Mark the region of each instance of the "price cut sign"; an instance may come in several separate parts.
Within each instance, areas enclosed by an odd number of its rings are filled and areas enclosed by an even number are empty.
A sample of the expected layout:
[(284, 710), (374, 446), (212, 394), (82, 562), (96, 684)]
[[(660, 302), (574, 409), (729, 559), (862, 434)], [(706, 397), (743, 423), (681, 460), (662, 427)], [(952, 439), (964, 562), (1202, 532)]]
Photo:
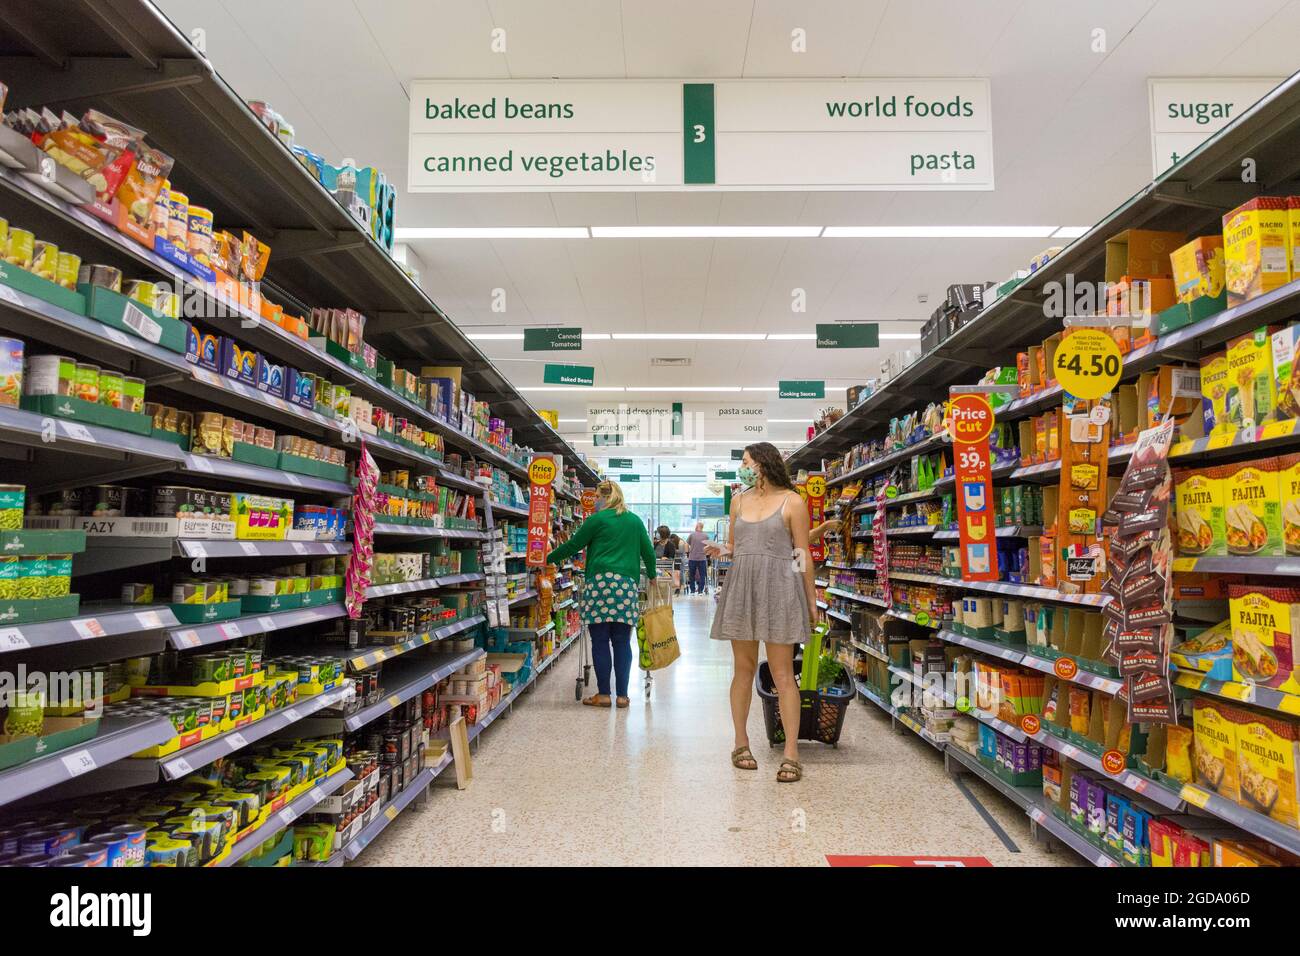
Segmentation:
[(988, 398), (980, 393), (961, 393), (951, 395), (949, 406), (949, 432), (953, 441), (955, 492), (957, 503), (962, 579), (969, 581), (997, 580), (999, 575), (992, 490), (989, 440), (994, 430), (994, 414)]
[(552, 485), (558, 470), (552, 455), (534, 455), (528, 470), (530, 484), (528, 534), (526, 562), (528, 567), (540, 568), (546, 566), (546, 556), (550, 549)]

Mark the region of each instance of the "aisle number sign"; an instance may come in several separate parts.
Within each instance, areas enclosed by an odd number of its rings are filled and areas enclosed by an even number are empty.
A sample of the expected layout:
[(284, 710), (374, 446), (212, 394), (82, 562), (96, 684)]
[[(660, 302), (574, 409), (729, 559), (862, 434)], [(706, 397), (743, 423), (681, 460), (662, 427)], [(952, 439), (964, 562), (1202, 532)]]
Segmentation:
[(1118, 384), (1123, 366), (1123, 358), (1115, 341), (1106, 330), (1095, 328), (1076, 328), (1068, 330), (1056, 350), (1054, 362), (1055, 375), (1062, 388), (1069, 394), (1085, 400), (1095, 400), (1114, 390)]
[(993, 190), (994, 186), (990, 86), (985, 78), (891, 78), (734, 80), (695, 82), (688, 80), (414, 80), (409, 87), (408, 190), (412, 192), (475, 191), (650, 191), (661, 189)]
[(534, 455), (528, 469), (530, 486), (528, 532), (526, 563), (528, 567), (539, 568), (546, 566), (546, 556), (550, 550), (551, 512), (553, 483), (558, 471), (557, 461), (553, 455)]
[[(825, 516), (825, 499), (827, 487), (824, 475), (820, 474), (813, 474), (808, 477), (806, 484), (806, 499), (811, 526), (815, 527), (823, 521)], [(825, 547), (820, 541), (810, 544), (810, 554), (812, 561), (821, 562), (825, 556)]]
[(989, 440), (994, 430), (994, 414), (987, 397), (978, 393), (954, 394), (950, 400), (948, 430), (953, 439), (954, 468), (962, 578), (968, 581), (997, 580), (999, 575), (992, 490)]

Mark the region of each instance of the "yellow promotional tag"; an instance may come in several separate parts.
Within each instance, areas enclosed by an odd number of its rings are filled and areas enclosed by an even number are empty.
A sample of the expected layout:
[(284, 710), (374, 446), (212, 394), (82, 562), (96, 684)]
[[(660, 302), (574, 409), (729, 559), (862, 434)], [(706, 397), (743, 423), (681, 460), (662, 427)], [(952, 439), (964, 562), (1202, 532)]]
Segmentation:
[(1069, 331), (1057, 347), (1054, 362), (1055, 376), (1063, 388), (1072, 395), (1085, 400), (1094, 400), (1114, 390), (1119, 381), (1123, 364), (1123, 358), (1115, 341), (1104, 330), (1084, 328)]
[(1267, 423), (1260, 428), (1256, 438), (1257, 442), (1287, 437), (1293, 434), (1296, 421), (1292, 419)]
[(1209, 802), (1210, 794), (1199, 788), (1188, 784), (1183, 786), (1180, 795), (1185, 802), (1200, 809), (1204, 809)]
[(1212, 450), (1221, 449), (1232, 445), (1236, 437), (1236, 433), (1220, 433), (1209, 438), (1206, 447), (1207, 450)]

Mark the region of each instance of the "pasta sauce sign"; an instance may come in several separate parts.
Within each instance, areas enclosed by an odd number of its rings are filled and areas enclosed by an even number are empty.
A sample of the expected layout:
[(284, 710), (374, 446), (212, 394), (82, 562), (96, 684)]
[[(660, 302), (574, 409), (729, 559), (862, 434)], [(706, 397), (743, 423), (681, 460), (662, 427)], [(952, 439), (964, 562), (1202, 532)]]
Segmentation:
[(526, 562), (528, 567), (544, 568), (549, 550), (551, 521), (552, 484), (556, 476), (557, 466), (554, 457), (549, 455), (534, 455), (528, 470), (530, 486), (527, 553)]
[(978, 392), (952, 395), (949, 408), (949, 432), (953, 442), (955, 489), (957, 502), (962, 578), (968, 581), (997, 580), (999, 575), (992, 493), (989, 439), (994, 431), (994, 414), (987, 398)]

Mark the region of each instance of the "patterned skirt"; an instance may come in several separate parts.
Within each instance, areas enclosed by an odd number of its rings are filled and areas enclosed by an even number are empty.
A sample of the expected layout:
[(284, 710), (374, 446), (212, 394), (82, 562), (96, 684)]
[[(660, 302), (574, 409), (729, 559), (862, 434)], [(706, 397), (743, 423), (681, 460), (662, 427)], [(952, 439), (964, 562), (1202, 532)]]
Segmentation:
[(635, 626), (639, 619), (639, 581), (616, 573), (604, 572), (596, 575), (585, 584), (582, 600), (581, 619), (588, 624), (613, 621), (626, 623)]

